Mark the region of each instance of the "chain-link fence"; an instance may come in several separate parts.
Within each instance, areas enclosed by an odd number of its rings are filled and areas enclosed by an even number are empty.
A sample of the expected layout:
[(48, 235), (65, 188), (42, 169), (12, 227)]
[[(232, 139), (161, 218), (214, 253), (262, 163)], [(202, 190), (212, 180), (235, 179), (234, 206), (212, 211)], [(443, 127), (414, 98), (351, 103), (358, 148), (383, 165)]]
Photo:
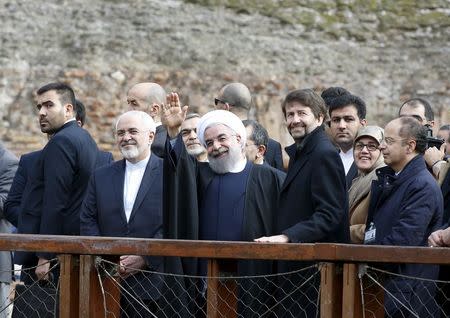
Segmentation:
[[(220, 271), (218, 276), (199, 276), (181, 275), (157, 272), (149, 270), (138, 270), (135, 274), (125, 277), (120, 275), (120, 267), (115, 263), (98, 257), (95, 262), (101, 287), (105, 317), (181, 317), (206, 317), (207, 313), (214, 312), (216, 317), (318, 317), (319, 311), (320, 265), (311, 265), (286, 273), (247, 276), (240, 276), (238, 272)], [(120, 308), (120, 315), (117, 314), (117, 308)]]
[(2, 293), (0, 309), (0, 318), (6, 318), (10, 317), (17, 318), (27, 318), (58, 317), (58, 310), (59, 270), (59, 263), (57, 259), (54, 259), (40, 266), (49, 266), (49, 270), (47, 274), (48, 279), (42, 280), (37, 280), (35, 273), (37, 266), (31, 267), (20, 267), (7, 271), (2, 272), (11, 277), (11, 283), (7, 284), (8, 293)]
[[(449, 317), (448, 306), (450, 305), (448, 292), (450, 285), (450, 281), (444, 281), (431, 278), (438, 278), (439, 266), (435, 265), (409, 264), (396, 265), (388, 264), (380, 266), (376, 266), (360, 265), (359, 274), (364, 317), (416, 317), (420, 318), (433, 317)], [(399, 274), (403, 272), (415, 273), (413, 275)]]

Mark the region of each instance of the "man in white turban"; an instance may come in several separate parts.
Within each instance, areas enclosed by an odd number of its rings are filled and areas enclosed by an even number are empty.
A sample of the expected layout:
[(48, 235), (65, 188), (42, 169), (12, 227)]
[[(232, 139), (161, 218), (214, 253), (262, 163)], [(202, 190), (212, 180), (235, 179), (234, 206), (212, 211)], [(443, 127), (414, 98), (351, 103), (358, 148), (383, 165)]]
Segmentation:
[[(166, 145), (164, 180), (165, 191), (163, 219), (165, 237), (171, 239), (191, 239), (229, 241), (250, 241), (273, 232), (272, 226), (278, 202), (278, 195), (285, 175), (276, 169), (262, 165), (254, 165), (245, 158), (246, 130), (240, 119), (230, 111), (216, 110), (205, 114), (200, 120), (197, 127), (198, 137), (207, 151), (209, 163), (199, 162), (187, 154), (180, 135), (180, 127), (186, 115), (188, 106), (180, 107), (178, 95), (172, 92), (167, 99), (167, 103), (163, 108), (162, 120), (167, 129), (170, 140)], [(239, 286), (248, 289), (246, 294), (239, 295), (242, 307), (237, 309), (242, 317), (249, 317), (258, 312), (262, 314), (270, 300), (268, 295), (267, 300), (260, 299), (261, 290), (254, 286)], [(238, 261), (237, 268), (230, 267), (228, 262), (222, 262), (222, 270), (243, 275), (257, 275), (270, 273), (272, 267), (269, 261), (251, 261)], [(184, 274), (207, 274), (204, 262), (199, 273), (194, 269), (190, 272), (184, 270)], [(255, 294), (251, 295), (253, 287)], [(268, 290), (267, 295), (271, 294)]]

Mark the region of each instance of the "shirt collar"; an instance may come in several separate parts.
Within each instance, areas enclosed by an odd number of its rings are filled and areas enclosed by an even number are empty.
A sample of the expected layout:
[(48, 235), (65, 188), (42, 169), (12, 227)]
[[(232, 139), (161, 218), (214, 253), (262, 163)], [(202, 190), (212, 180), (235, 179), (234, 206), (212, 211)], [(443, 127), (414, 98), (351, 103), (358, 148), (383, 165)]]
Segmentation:
[(149, 154), (147, 157), (140, 161), (136, 163), (132, 163), (127, 160), (125, 160), (126, 162), (126, 168), (129, 169), (134, 170), (141, 169), (146, 167), (150, 158), (151, 153), (149, 153)]

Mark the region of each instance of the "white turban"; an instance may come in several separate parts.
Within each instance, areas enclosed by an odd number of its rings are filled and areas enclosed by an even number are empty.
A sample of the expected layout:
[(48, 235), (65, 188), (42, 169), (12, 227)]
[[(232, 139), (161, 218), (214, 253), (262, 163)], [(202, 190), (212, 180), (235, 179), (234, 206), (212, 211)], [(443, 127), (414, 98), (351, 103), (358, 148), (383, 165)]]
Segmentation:
[(246, 133), (246, 129), (241, 120), (234, 114), (229, 111), (221, 110), (215, 110), (209, 112), (202, 116), (197, 126), (197, 134), (199, 139), (202, 144), (206, 147), (204, 136), (205, 130), (210, 127), (216, 124), (222, 124), (228, 127), (241, 137), (241, 141), (242, 145), (246, 144), (247, 135)]

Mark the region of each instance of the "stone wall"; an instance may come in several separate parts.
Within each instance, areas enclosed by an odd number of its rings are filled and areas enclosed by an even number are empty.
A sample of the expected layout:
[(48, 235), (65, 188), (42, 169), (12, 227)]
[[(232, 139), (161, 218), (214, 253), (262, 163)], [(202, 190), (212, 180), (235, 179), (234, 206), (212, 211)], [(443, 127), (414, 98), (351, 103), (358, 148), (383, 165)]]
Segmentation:
[(0, 0), (1, 41), (0, 52), (0, 128), (5, 144), (19, 155), (42, 147), (46, 142), (38, 127), (32, 93), (40, 86), (51, 81), (60, 80), (70, 83), (87, 107), (89, 121), (86, 127), (93, 135), (103, 149), (110, 150), (114, 148), (111, 127), (115, 116), (126, 109), (125, 94), (130, 85), (142, 81), (157, 81), (169, 91), (179, 91), (183, 101), (197, 111), (204, 112), (209, 109), (219, 88), (229, 81), (240, 81), (251, 87), (256, 108), (255, 116), (267, 127), (272, 136), (287, 146), (291, 141), (284, 127), (280, 109), (280, 101), (290, 89), (312, 87), (320, 91), (329, 86), (344, 86), (367, 101), (369, 123), (382, 125), (395, 116), (400, 102), (414, 95), (426, 98), (432, 102), (439, 125), (450, 121), (449, 43), (450, 37), (450, 3), (446, 0), (411, 1), (403, 0), (299, 0), (295, 1), (241, 0), (216, 1), (212, 0), (167, 1), (147, 0), (124, 1), (112, 0), (56, 0), (50, 1)]

